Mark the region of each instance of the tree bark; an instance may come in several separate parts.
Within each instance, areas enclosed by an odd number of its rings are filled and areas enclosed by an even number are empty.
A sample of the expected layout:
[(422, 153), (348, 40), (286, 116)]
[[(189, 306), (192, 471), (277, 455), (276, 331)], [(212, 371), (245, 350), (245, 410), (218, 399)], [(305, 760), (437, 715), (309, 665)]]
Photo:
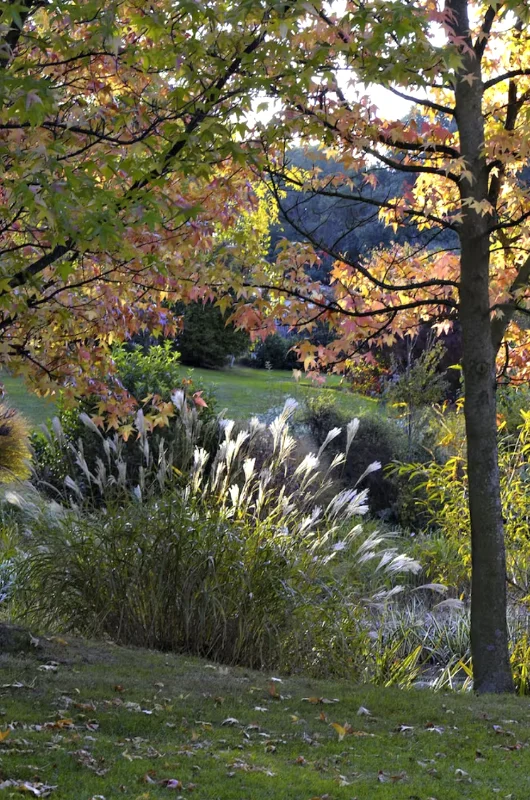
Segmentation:
[(471, 646), (475, 689), (480, 692), (513, 692), (513, 683), (508, 651), (506, 580), (504, 537), (497, 452), (496, 402), (495, 395), (495, 353), (491, 338), (491, 327), (489, 318), (488, 273), (488, 250), (479, 248), (475, 238), (462, 240), (461, 303), (460, 310), (463, 344), (463, 366), (465, 390), (465, 412), (472, 555), (471, 624)]
[(480, 692), (513, 692), (513, 681), (508, 652), (506, 577), (504, 537), (499, 475), (496, 412), (495, 348), (493, 344), (489, 294), (490, 232), (491, 216), (480, 206), (488, 197), (488, 173), (484, 150), (484, 121), (482, 105), (483, 89), (480, 59), (472, 50), (472, 42), (469, 33), (468, 0), (450, 0), (456, 34), (466, 45), (461, 49), (462, 65), (456, 76), (455, 91), (455, 105), (461, 152), (470, 175), (460, 179), (463, 219), (460, 230), (461, 257), (460, 312), (462, 335), (465, 400), (464, 408), (466, 428), (472, 558), (471, 625), (471, 646), (475, 689)]

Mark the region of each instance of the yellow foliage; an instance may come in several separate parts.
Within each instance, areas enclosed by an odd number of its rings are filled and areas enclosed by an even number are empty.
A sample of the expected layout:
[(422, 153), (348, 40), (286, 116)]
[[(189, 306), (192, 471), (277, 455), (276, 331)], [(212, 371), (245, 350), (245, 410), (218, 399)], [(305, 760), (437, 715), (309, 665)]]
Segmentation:
[(16, 410), (0, 403), (0, 482), (6, 483), (16, 479), (23, 479), (29, 477), (29, 462), (31, 455), (29, 443), (29, 429), (26, 421)]

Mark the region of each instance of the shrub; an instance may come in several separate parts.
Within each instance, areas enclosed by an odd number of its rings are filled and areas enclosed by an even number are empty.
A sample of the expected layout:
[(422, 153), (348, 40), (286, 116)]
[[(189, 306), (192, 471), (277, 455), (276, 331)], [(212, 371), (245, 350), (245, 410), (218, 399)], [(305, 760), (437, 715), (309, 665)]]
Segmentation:
[(245, 331), (239, 330), (230, 324), (226, 324), (227, 314), (223, 314), (219, 308), (211, 303), (193, 303), (186, 306), (183, 311), (183, 329), (177, 338), (177, 344), (183, 363), (192, 366), (212, 368), (220, 368), (226, 365), (227, 361), (230, 356), (237, 358), (248, 350), (250, 343), (250, 337)]
[(273, 369), (280, 370), (290, 370), (296, 367), (298, 363), (298, 359), (296, 354), (292, 349), (296, 344), (296, 340), (291, 337), (287, 337), (276, 333), (270, 335), (256, 347), (252, 361), (250, 362), (252, 366), (263, 369), (268, 366)]
[(530, 412), (530, 388), (527, 384), (520, 386), (500, 386), (497, 391), (497, 404), (498, 412), (505, 425), (505, 429), (509, 434), (517, 436), (523, 423), (522, 411)]
[[(56, 499), (63, 496), (67, 477), (80, 486), (87, 485), (87, 472), (98, 474), (112, 466), (109, 460), (111, 451), (117, 455), (113, 476), (117, 478), (116, 470), (124, 471), (125, 478), (119, 480), (119, 485), (130, 490), (139, 483), (141, 474), (148, 481), (156, 459), (168, 460), (172, 467), (186, 470), (194, 445), (217, 448), (215, 397), (210, 393), (200, 390), (190, 377), (183, 376), (179, 366), (179, 354), (167, 343), (149, 347), (146, 351), (139, 347), (116, 349), (114, 353), (119, 379), (134, 398), (140, 410), (130, 417), (128, 427), (129, 435), (126, 440), (122, 435), (103, 436), (102, 430), (89, 421), (97, 409), (97, 398), (84, 400), (74, 408), (67, 406), (60, 400), (58, 404), (58, 417), (31, 436), (34, 455), (33, 482)], [(183, 404), (194, 413), (161, 416), (166, 425), (155, 427), (149, 421), (167, 403), (172, 411), (171, 394), (179, 391)], [(103, 499), (99, 487), (90, 497)], [(198, 394), (201, 401), (199, 405), (194, 401)], [(193, 445), (190, 452), (189, 443), (193, 439)], [(109, 476), (105, 473), (104, 484)], [(92, 490), (97, 485), (92, 481)]]
[[(434, 459), (422, 464), (404, 464), (398, 469), (404, 479), (415, 482), (418, 488), (418, 504), (426, 515), (431, 530), (437, 531), (450, 542), (452, 551), (457, 550), (460, 557), (458, 562), (452, 557), (450, 562), (436, 566), (435, 559), (430, 577), (434, 579), (442, 577), (453, 586), (461, 586), (463, 572), (469, 578), (471, 566), (470, 532), (467, 505), (467, 480), (465, 440), (462, 435), (451, 442), (451, 455), (443, 463)], [(507, 435), (499, 440), (499, 463), (505, 534), (507, 565), (507, 578), (516, 599), (525, 600), (530, 596), (530, 540), (528, 536), (530, 525), (530, 413), (523, 412), (523, 423), (518, 437)], [(454, 567), (449, 571), (450, 563)]]
[[(194, 451), (198, 445), (206, 452), (214, 452), (219, 442), (219, 419), (211, 417), (204, 419), (195, 405), (187, 402), (183, 392), (177, 391), (174, 395), (177, 413), (171, 417), (167, 426), (158, 432), (147, 428), (142, 410), (138, 411), (135, 420), (136, 435), (126, 440), (117, 433), (105, 435), (84, 412), (80, 415), (79, 422), (88, 432), (73, 443), (62, 429), (59, 419), (55, 418), (42, 432), (47, 444), (45, 451), (49, 458), (54, 458), (60, 472), (55, 473), (56, 480), (53, 484), (46, 480), (41, 461), (35, 465), (33, 483), (52, 497), (68, 505), (73, 504), (87, 508), (93, 508), (108, 504), (127, 502), (132, 496), (147, 498), (161, 494), (189, 471), (193, 463)], [(87, 440), (92, 444), (88, 453), (85, 444)]]
[(419, 444), (429, 429), (429, 419), (432, 406), (442, 401), (447, 393), (448, 384), (443, 373), (439, 371), (439, 366), (445, 352), (444, 346), (438, 342), (424, 350), (415, 361), (410, 358), (404, 371), (396, 376), (397, 380), (388, 384), (385, 392), (387, 403), (398, 411), (401, 410), (408, 441), (408, 459), (413, 460)]
[(345, 421), (344, 415), (337, 409), (335, 395), (333, 391), (329, 389), (322, 389), (315, 393), (308, 394), (304, 399), (303, 420), (308, 426), (312, 436), (319, 446), (323, 443), (329, 431), (333, 428), (342, 426)]
[[(365, 667), (367, 647), (361, 647), (368, 633), (362, 618), (368, 583), (352, 589), (335, 579), (333, 564), (346, 558), (364, 571), (372, 564), (370, 591), (381, 600), (394, 585), (398, 574), (419, 568), (417, 563), (399, 553), (392, 539), (375, 531), (365, 535), (358, 519), (366, 510), (366, 490), (346, 489), (319, 506), (319, 500), (329, 491), (333, 473), (343, 465), (346, 454), (337, 454), (327, 469), (320, 469), (321, 455), (309, 454), (295, 465), (296, 442), (288, 427), (291, 405), (269, 426), (270, 448), (265, 463), (257, 470), (255, 449), (264, 435), (264, 427), (255, 419), (246, 430), (236, 431), (233, 421), (223, 422), (222, 441), (210, 466), (207, 450), (195, 448), (189, 476), (157, 497), (136, 493), (136, 501), (108, 504), (105, 509), (87, 512), (59, 507), (33, 514), (31, 537), (25, 542), (17, 601), (31, 620), (47, 626), (56, 625), (91, 635), (107, 634), (120, 642), (190, 652), (229, 662), (286, 669), (308, 669), (314, 674), (358, 675)], [(355, 425), (348, 429), (347, 448), (351, 447)], [(327, 443), (338, 433), (331, 431)]]
[(182, 376), (180, 369), (180, 353), (175, 350), (170, 342), (166, 341), (163, 345), (155, 345), (145, 348), (137, 345), (133, 346), (126, 346), (122, 345), (113, 349), (113, 358), (117, 371), (117, 376), (127, 391), (139, 402), (143, 402), (147, 396), (158, 395), (164, 400), (169, 400), (172, 391), (181, 386)]
[[(406, 433), (397, 421), (376, 413), (363, 415), (359, 419), (359, 428), (356, 434), (354, 444), (349, 450), (347, 459), (340, 475), (347, 485), (353, 485), (362, 474), (367, 463), (374, 459), (382, 465), (382, 469), (367, 476), (365, 485), (369, 491), (370, 511), (375, 514), (382, 514), (387, 518), (396, 518), (398, 511), (398, 481), (386, 471), (387, 466), (404, 458), (409, 447)], [(333, 391), (328, 390), (306, 400), (304, 420), (308, 425), (312, 434), (319, 445), (324, 441), (326, 433), (331, 427), (342, 427), (345, 421), (342, 413), (337, 410)], [(346, 434), (342, 433), (334, 442), (334, 450), (344, 448)]]

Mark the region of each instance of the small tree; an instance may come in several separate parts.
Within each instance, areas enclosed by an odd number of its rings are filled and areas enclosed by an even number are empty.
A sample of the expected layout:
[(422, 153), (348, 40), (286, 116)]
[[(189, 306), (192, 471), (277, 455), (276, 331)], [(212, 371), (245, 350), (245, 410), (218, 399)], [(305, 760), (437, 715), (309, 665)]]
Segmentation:
[(407, 343), (407, 359), (404, 371), (400, 373), (395, 372), (395, 381), (389, 383), (386, 392), (386, 396), (389, 403), (405, 409), (406, 413), (409, 458), (412, 453), (412, 443), (418, 428), (422, 423), (425, 409), (443, 400), (447, 390), (448, 384), (443, 373), (439, 369), (439, 365), (444, 353), (444, 348), (440, 341), (425, 348), (417, 359), (413, 359), (413, 342), (409, 339)]

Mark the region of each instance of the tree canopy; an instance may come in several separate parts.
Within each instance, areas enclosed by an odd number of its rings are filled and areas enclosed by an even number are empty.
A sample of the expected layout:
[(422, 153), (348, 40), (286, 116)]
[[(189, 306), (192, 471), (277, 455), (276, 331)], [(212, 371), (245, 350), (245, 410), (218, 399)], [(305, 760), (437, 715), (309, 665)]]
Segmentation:
[[(267, 90), (270, 70), (286, 69), (287, 43), (278, 35), (288, 10), (284, 3), (258, 2), (145, 2), (53, 0), (5, 0), (0, 3), (0, 161), (3, 175), (0, 191), (0, 357), (3, 364), (31, 376), (42, 392), (59, 380), (72, 395), (101, 390), (110, 367), (109, 346), (145, 328), (155, 333), (174, 334), (175, 326), (168, 304), (180, 300), (212, 299), (214, 284), (229, 285), (234, 262), (254, 258), (254, 247), (261, 247), (260, 201), (254, 189), (246, 160), (254, 145), (246, 140), (246, 117), (257, 92)], [(232, 267), (222, 267), (228, 251)]]

